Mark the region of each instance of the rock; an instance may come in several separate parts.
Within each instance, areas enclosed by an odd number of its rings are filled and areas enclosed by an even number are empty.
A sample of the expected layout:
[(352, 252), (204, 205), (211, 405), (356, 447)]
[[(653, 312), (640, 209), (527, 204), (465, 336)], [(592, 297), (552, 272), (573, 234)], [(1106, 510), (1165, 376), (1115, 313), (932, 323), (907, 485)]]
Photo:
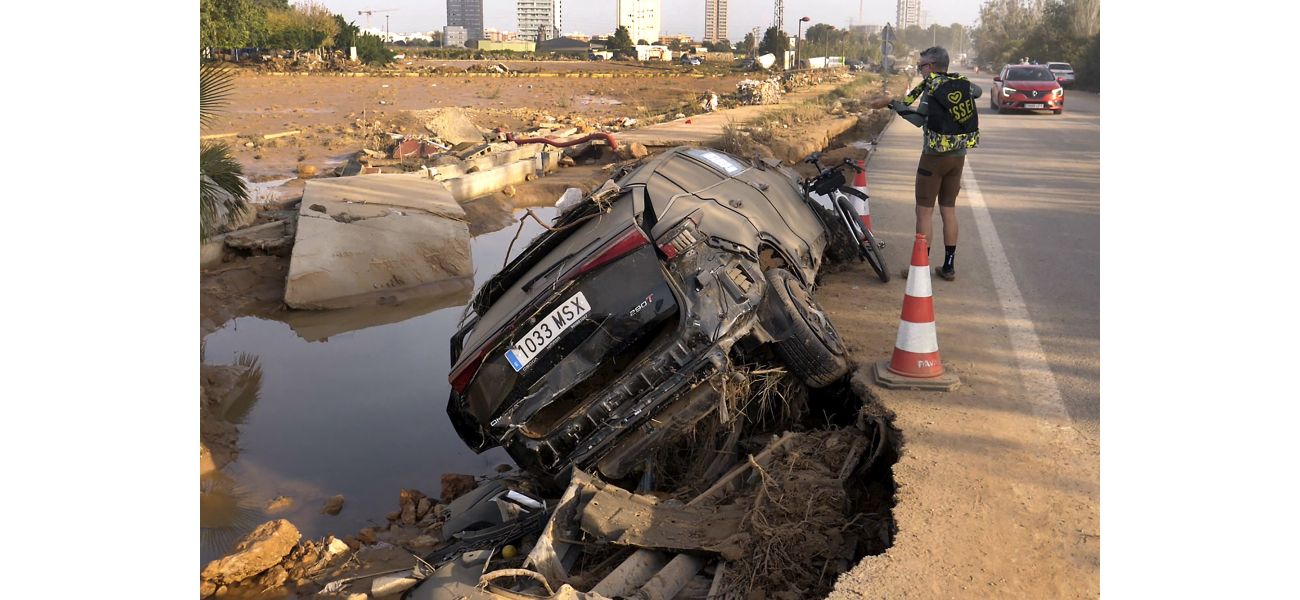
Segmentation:
[(507, 197), (512, 198), (516, 196), (517, 192), (516, 188), (512, 185), (508, 185), (501, 189), (501, 193)]
[(405, 525), (414, 525), (418, 520), (417, 511), (417, 507), (420, 500), (426, 497), (422, 492), (414, 489), (404, 489), (400, 491), (399, 498), (401, 508), (400, 521)]
[(325, 556), (329, 558), (342, 553), (348, 551), (348, 544), (340, 539), (330, 536), (324, 550)]
[(347, 596), (345, 600), (370, 600), (370, 596), (366, 593), (352, 593)]
[(276, 513), (284, 511), (292, 507), (294, 503), (293, 499), (286, 496), (280, 495), (270, 501), (265, 508), (266, 513)]
[(441, 487), (440, 499), (442, 503), (446, 504), (472, 490), (477, 486), (477, 482), (473, 476), (469, 475), (453, 473), (442, 474), (440, 481)]
[(372, 545), (377, 542), (378, 538), (377, 539), (375, 528), (368, 527), (360, 530), (357, 534), (357, 539), (363, 543), (368, 545)]
[(277, 565), (269, 570), (260, 577), (259, 584), (264, 588), (277, 588), (282, 586), (289, 579), (288, 572), (281, 566)]
[(649, 153), (646, 147), (642, 144), (638, 142), (633, 142), (627, 145), (628, 151), (633, 158), (638, 159), (646, 157)]
[(227, 595), (229, 591), (228, 586), (224, 585), (220, 585), (216, 590), (214, 595), (217, 597), (223, 597)]
[(297, 170), (300, 178), (304, 178), (311, 177), (317, 175), (317, 167), (313, 165), (300, 165)]
[(427, 497), (419, 500), (416, 507), (416, 515), (417, 519), (422, 519), (431, 511), (433, 504)]
[(513, 469), (512, 465), (506, 464), (500, 464), (495, 467), (496, 472), (502, 473), (507, 472)]
[(343, 507), (345, 499), (343, 495), (339, 494), (327, 500), (322, 509), (322, 513), (331, 516), (338, 515), (341, 511)]
[(238, 542), (234, 553), (209, 563), (202, 571), (201, 578), (219, 585), (239, 582), (254, 576), (278, 564), (293, 548), (301, 538), (301, 534), (293, 524), (283, 518), (263, 524)]
[(201, 597), (206, 597), (211, 596), (215, 594), (217, 589), (216, 585), (210, 582), (201, 582), (200, 593)]
[(394, 511), (386, 514), (386, 519), (391, 522), (399, 519), (401, 515), (401, 510), (397, 511)]
[(576, 161), (570, 156), (566, 155), (561, 157), (558, 163), (561, 167), (572, 167), (576, 165)]

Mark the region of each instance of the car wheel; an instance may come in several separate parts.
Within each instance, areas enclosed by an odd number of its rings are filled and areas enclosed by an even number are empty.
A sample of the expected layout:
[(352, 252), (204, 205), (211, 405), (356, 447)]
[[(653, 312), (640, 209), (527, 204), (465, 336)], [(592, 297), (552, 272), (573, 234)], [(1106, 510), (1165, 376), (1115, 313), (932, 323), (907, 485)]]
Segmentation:
[(796, 376), (811, 388), (822, 388), (839, 379), (849, 370), (843, 342), (823, 309), (794, 275), (783, 269), (775, 268), (766, 272), (768, 287), (760, 312), (760, 319), (764, 326), (777, 340), (774, 344), (776, 353)]
[(1055, 109), (1051, 112), (1055, 115), (1059, 115), (1063, 113), (1063, 109)]

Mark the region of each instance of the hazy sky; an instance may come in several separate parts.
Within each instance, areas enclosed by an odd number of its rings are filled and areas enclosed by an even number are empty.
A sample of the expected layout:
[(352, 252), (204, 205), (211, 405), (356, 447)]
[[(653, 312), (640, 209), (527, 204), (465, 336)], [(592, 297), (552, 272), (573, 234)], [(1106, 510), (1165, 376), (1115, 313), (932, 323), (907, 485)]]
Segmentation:
[[(370, 25), (383, 29), (385, 15), (393, 32), (424, 32), (441, 29), (446, 23), (446, 1), (440, 0), (319, 0), (333, 12), (341, 14), (361, 27), (366, 27), (366, 16), (356, 14), (360, 10), (397, 9), (391, 12), (373, 13)], [(807, 25), (823, 22), (839, 27), (846, 27), (851, 23), (883, 24), (895, 22), (896, 0), (786, 0), (784, 10), (787, 29), (794, 34), (799, 17), (807, 16), (812, 19)], [(613, 31), (615, 15), (614, 0), (564, 0), (562, 30), (600, 36)], [(661, 0), (663, 15), (661, 19), (663, 34), (685, 33), (698, 39), (703, 36), (704, 0)], [(770, 27), (773, 7), (772, 0), (729, 0), (729, 38), (734, 42), (743, 39), (744, 33), (756, 26)], [(970, 26), (977, 17), (982, 0), (922, 0), (921, 9), (929, 13), (929, 22), (947, 26), (955, 22)], [(515, 0), (484, 0), (485, 27), (516, 31)], [(862, 21), (857, 20), (861, 6)]]

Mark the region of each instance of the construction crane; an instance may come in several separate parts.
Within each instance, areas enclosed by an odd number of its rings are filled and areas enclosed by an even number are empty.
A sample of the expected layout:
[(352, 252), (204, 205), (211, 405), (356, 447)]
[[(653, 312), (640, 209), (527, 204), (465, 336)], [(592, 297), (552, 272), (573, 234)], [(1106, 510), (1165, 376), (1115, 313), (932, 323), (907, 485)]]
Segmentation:
[(357, 14), (360, 15), (364, 14), (367, 18), (366, 23), (366, 29), (370, 29), (370, 17), (375, 13), (393, 12), (399, 9), (368, 9), (366, 10), (359, 10)]

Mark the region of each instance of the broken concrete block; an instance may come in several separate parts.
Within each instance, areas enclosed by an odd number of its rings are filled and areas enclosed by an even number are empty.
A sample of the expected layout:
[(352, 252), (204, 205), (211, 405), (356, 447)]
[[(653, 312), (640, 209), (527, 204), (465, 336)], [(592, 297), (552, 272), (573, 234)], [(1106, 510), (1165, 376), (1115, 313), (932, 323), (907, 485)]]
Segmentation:
[(302, 309), (328, 309), (396, 303), (413, 296), (427, 296), (440, 288), (464, 286), (458, 279), (473, 275), (466, 215), (443, 184), (418, 174), (341, 178), (307, 181), (285, 291), (285, 301), (290, 307)]
[(201, 573), (201, 580), (218, 585), (240, 582), (263, 572), (278, 564), (293, 548), (299, 541), (301, 534), (293, 524), (284, 519), (265, 523), (239, 541), (235, 552), (225, 557), (210, 562)]

